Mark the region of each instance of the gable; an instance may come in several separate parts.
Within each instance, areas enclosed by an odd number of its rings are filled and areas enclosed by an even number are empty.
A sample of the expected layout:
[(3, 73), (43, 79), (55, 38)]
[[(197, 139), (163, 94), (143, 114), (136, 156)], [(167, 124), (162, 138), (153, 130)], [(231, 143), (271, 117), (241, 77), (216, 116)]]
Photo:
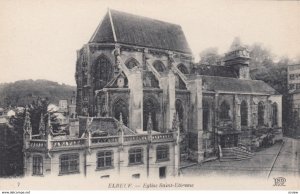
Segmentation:
[[(109, 10), (99, 27), (97, 29), (90, 41), (90, 43), (104, 43), (108, 42), (113, 43), (121, 43), (139, 46), (176, 51), (187, 53), (191, 53), (190, 49), (184, 34), (181, 28), (181, 26), (161, 21), (139, 16), (126, 13), (114, 10)], [(114, 40), (114, 33), (115, 37), (116, 40)]]

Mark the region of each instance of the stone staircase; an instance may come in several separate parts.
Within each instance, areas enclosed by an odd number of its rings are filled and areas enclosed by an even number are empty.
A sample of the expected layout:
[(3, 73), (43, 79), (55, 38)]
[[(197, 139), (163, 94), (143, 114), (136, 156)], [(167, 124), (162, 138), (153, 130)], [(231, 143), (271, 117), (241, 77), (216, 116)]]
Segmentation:
[(255, 154), (242, 147), (232, 147), (230, 148), (221, 148), (220, 161), (224, 162), (227, 161), (235, 161), (249, 159)]

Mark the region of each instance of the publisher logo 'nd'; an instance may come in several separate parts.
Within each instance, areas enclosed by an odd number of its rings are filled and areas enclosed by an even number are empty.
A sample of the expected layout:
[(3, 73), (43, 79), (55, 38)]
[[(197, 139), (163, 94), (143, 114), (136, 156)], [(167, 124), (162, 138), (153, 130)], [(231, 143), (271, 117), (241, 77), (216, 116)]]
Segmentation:
[(274, 185), (272, 186), (285, 186), (286, 179), (283, 177), (276, 177), (278, 178), (273, 178), (274, 180)]

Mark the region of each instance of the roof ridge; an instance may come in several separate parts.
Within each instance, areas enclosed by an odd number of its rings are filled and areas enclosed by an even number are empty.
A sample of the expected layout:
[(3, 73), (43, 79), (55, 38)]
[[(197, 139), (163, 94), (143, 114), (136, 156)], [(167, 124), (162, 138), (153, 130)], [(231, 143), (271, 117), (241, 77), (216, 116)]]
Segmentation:
[(126, 12), (113, 9), (110, 9), (110, 11), (116, 12), (122, 14), (124, 14), (138, 18), (141, 18), (153, 21), (157, 21), (158, 22), (167, 24), (176, 26), (180, 28), (182, 28), (181, 25), (174, 23), (168, 22), (161, 20), (152, 18), (145, 16), (143, 16), (139, 15)]
[(117, 42), (117, 37), (116, 36), (115, 29), (113, 21), (111, 14), (111, 12), (109, 8), (108, 7), (108, 12), (111, 25), (114, 39), (115, 42)]

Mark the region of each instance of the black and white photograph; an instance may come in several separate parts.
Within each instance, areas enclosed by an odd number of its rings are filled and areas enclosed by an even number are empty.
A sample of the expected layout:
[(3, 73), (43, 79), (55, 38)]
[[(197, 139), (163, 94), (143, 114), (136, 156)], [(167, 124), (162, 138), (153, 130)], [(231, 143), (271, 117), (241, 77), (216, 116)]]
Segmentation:
[(147, 0), (53, 0), (0, 0), (0, 191), (4, 194), (14, 194), (19, 191), (25, 194), (38, 190), (146, 190), (287, 190), (283, 193), (297, 194), (300, 190), (300, 1), (265, 1), (219, 0), (214, 1), (178, 0), (171, 1)]

